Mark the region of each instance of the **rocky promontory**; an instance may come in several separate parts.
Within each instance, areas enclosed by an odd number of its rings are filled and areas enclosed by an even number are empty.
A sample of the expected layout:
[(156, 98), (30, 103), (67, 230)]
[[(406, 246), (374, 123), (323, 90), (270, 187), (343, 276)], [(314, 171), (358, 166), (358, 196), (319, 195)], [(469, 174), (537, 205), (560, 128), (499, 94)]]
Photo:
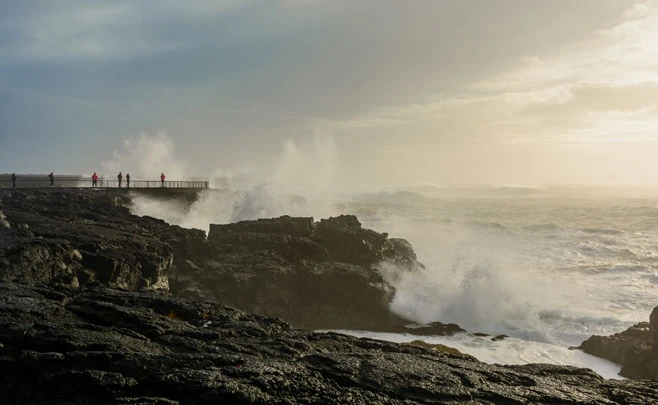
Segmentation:
[[(212, 300), (258, 314), (281, 317), (295, 325), (310, 328), (388, 330), (407, 322), (389, 311), (388, 306), (394, 292), (377, 267), (383, 263), (393, 264), (399, 272), (415, 271), (421, 266), (412, 250), (401, 248), (403, 242), (362, 227), (356, 217), (345, 215), (316, 222), (311, 218), (284, 217), (241, 222), (227, 225), (211, 225), (204, 251), (196, 253), (193, 259), (177, 261), (170, 275), (170, 286), (175, 295)], [(446, 333), (460, 330), (455, 325), (445, 327)]]
[[(408, 242), (362, 228), (356, 217), (347, 215), (314, 222), (313, 218), (284, 217), (211, 226), (207, 238), (204, 231), (184, 229), (154, 218), (131, 216), (128, 207), (131, 194), (120, 190), (46, 189), (5, 192), (0, 199), (7, 224), (0, 240), (0, 279), (30, 283), (54, 283), (74, 286), (101, 285), (132, 290), (145, 288), (166, 290), (177, 296), (213, 301), (254, 313), (283, 318), (297, 326), (320, 329), (359, 329), (400, 332), (408, 321), (391, 312), (388, 306), (394, 291), (378, 269), (384, 263), (400, 272), (415, 271), (421, 266)], [(427, 332), (437, 334), (453, 333), (462, 330), (456, 325), (435, 323)]]
[(620, 376), (636, 379), (658, 379), (658, 306), (652, 312), (649, 318), (649, 322), (641, 322), (622, 332), (609, 336), (592, 336), (581, 344), (578, 348), (589, 354), (606, 359), (621, 365)]
[[(221, 403), (358, 404), (467, 403), (490, 404), (645, 404), (658, 402), (658, 381), (608, 381), (587, 369), (549, 365), (502, 366), (485, 364), (472, 357), (444, 347), (420, 347), (299, 329), (298, 324), (355, 325), (372, 317), (371, 326), (394, 329), (405, 321), (388, 312), (386, 305), (392, 291), (377, 269), (381, 262), (392, 263), (400, 272), (415, 271), (420, 267), (408, 243), (362, 228), (355, 217), (345, 216), (317, 222), (310, 218), (281, 218), (213, 226), (207, 238), (205, 232), (172, 226), (156, 218), (132, 216), (126, 207), (131, 196), (121, 191), (55, 190), (0, 191), (0, 404), (208, 404)], [(458, 326), (434, 325), (434, 333), (448, 332)], [(294, 320), (271, 317), (269, 312), (285, 314)], [(231, 307), (246, 307), (259, 315)]]

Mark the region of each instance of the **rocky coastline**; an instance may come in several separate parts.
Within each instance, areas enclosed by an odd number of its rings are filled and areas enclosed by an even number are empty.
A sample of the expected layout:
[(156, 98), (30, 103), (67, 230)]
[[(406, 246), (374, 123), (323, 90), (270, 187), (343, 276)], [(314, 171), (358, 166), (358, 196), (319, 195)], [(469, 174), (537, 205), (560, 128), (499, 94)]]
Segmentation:
[[(402, 272), (417, 271), (421, 266), (408, 242), (362, 228), (356, 217), (344, 216), (316, 222), (311, 218), (285, 217), (211, 226), (209, 233), (181, 228), (150, 217), (137, 217), (129, 213), (130, 193), (106, 190), (54, 189), (50, 190), (0, 190), (0, 385), (0, 404), (93, 404), (328, 403), (344, 404), (479, 403), (642, 404), (658, 402), (658, 381), (638, 379), (657, 377), (642, 370), (627, 373), (638, 380), (605, 380), (588, 369), (538, 364), (519, 366), (489, 365), (448, 348), (382, 342), (308, 330), (342, 328), (404, 332), (408, 321), (390, 312), (387, 305), (394, 292), (379, 270), (383, 262)], [(654, 358), (644, 368), (656, 371), (653, 321), (639, 332), (630, 332), (637, 341), (625, 344), (624, 356), (609, 358), (621, 364), (643, 342), (641, 357)], [(423, 329), (428, 335), (461, 332), (459, 326), (436, 323)], [(617, 352), (604, 337), (605, 344), (594, 350), (585, 341), (580, 348), (603, 358)]]

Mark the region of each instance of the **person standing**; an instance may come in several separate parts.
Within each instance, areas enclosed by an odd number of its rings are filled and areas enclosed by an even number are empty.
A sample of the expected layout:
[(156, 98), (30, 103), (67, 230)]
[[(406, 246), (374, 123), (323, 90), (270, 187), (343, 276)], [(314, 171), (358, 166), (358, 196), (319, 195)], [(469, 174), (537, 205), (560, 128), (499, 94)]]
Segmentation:
[(96, 172), (94, 172), (92, 176), (92, 187), (97, 187), (98, 176)]
[(54, 185), (54, 175), (52, 171), (48, 176), (48, 177), (50, 181), (50, 186), (53, 187)]
[(15, 172), (13, 172), (11, 177), (12, 183), (12, 189), (16, 189), (16, 184), (17, 178)]
[(121, 188), (122, 184), (122, 181), (123, 177), (121, 172), (119, 172), (118, 176), (117, 174), (118, 183), (118, 187)]
[(128, 173), (126, 174), (127, 188), (131, 187), (130, 186), (130, 174)]
[(161, 178), (161, 187), (164, 187), (165, 183), (165, 179), (166, 177), (164, 173), (161, 173), (160, 180)]

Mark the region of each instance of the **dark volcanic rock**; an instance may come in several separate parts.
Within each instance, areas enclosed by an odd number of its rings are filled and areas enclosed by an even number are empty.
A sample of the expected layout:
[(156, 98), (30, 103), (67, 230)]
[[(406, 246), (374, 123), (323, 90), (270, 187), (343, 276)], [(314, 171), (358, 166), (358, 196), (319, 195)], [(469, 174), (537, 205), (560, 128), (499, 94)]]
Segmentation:
[(79, 289), (0, 283), (0, 404), (270, 404), (412, 404), (421, 403), (466, 404), (647, 404), (658, 402), (658, 382), (605, 380), (589, 370), (565, 366), (543, 365), (508, 366), (488, 365), (448, 348), (421, 344), (403, 345), (328, 333), (318, 333), (292, 328), (283, 321), (245, 313), (215, 304), (176, 298), (152, 291), (134, 292), (105, 289)]
[[(213, 298), (217, 301), (249, 312), (282, 317), (295, 325), (312, 328), (341, 329), (392, 330), (406, 321), (390, 312), (388, 305), (394, 292), (392, 287), (385, 281), (378, 267), (384, 263), (391, 264), (400, 272), (417, 270), (420, 266), (409, 243), (398, 238), (392, 243), (385, 235), (363, 228), (355, 216), (345, 215), (316, 222), (311, 218), (292, 218), (287, 216), (223, 225), (210, 225), (206, 253), (195, 257), (192, 262), (177, 263), (170, 277), (171, 291), (178, 295), (196, 298)], [(451, 329), (439, 328), (437, 332)]]
[(238, 233), (258, 233), (288, 235), (298, 237), (310, 237), (316, 227), (312, 217), (307, 217), (295, 218), (288, 216), (283, 217), (270, 219), (260, 219), (253, 221), (244, 221), (233, 224), (227, 224), (221, 225), (215, 224), (211, 224), (208, 240), (212, 241), (221, 240), (223, 235)]
[(127, 208), (121, 206), (125, 199), (124, 195), (107, 191), (75, 190), (54, 190), (23, 190), (0, 193), (0, 204), (12, 228), (0, 231), (0, 280), (11, 280), (26, 283), (61, 283), (74, 286), (98, 282), (108, 286), (134, 289), (145, 288), (168, 289), (167, 273), (172, 264), (173, 254), (170, 246), (152, 235), (154, 219), (131, 216)]
[[(169, 289), (175, 295), (197, 299), (214, 301), (264, 315), (282, 317), (297, 326), (327, 329), (397, 330), (407, 321), (390, 312), (388, 306), (394, 291), (380, 273), (380, 265), (387, 263), (387, 274), (415, 270), (420, 266), (409, 243), (363, 228), (355, 216), (342, 216), (316, 222), (311, 218), (284, 217), (211, 226), (208, 239), (203, 231), (184, 229), (154, 218), (132, 216), (124, 205), (128, 204), (132, 195), (124, 190), (47, 189), (35, 190), (0, 191), (0, 206), (10, 227), (0, 227), (0, 280), (28, 283), (59, 283), (72, 286), (99, 285), (137, 290), (143, 288)], [(434, 327), (437, 332), (455, 329)], [(171, 198), (175, 196), (164, 194), (158, 198)]]
[[(578, 348), (589, 354), (606, 359), (621, 365), (620, 375), (628, 378), (641, 379), (658, 379), (658, 351), (650, 330), (650, 324), (646, 322), (641, 322), (620, 333), (609, 336), (592, 336), (581, 344)], [(656, 308), (652, 313), (656, 313)]]

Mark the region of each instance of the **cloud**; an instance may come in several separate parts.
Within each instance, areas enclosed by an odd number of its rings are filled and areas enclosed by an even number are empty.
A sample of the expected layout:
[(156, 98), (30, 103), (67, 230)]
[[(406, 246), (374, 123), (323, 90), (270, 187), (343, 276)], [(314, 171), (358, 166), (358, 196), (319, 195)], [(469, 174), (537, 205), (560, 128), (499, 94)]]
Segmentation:
[[(95, 60), (117, 60), (174, 51), (191, 46), (189, 36), (162, 35), (166, 32), (183, 33), (182, 26), (192, 30), (194, 25), (247, 6), (254, 2), (249, 0), (236, 1), (232, 0), (192, 0), (181, 2), (168, 0), (156, 1), (148, 0), (137, 2), (87, 2), (78, 0), (61, 7), (43, 2), (32, 10), (18, 9), (19, 18), (6, 17), (0, 20), (8, 26), (13, 36), (13, 40), (0, 45), (6, 64), (12, 60), (26, 62), (68, 62), (72, 59)], [(38, 6), (43, 12), (34, 12)]]
[[(411, 142), (443, 144), (452, 136), (464, 142), (481, 139), (528, 143), (563, 142), (584, 141), (620, 141), (631, 138), (646, 139), (657, 126), (658, 114), (658, 70), (652, 71), (647, 64), (638, 62), (658, 60), (658, 38), (651, 47), (646, 40), (658, 37), (658, 10), (649, 2), (635, 4), (621, 15), (620, 20), (609, 28), (593, 30), (589, 35), (560, 54), (521, 57), (519, 64), (508, 72), (464, 86), (458, 91), (439, 96), (437, 100), (392, 108), (377, 109), (350, 119), (334, 122), (335, 128), (343, 129), (371, 127), (386, 135), (384, 130), (394, 126), (406, 133)], [(584, 133), (588, 131), (594, 136), (574, 137), (574, 133)], [(413, 134), (413, 130), (425, 131), (425, 135)], [(647, 46), (628, 47), (632, 43), (639, 43)], [(431, 137), (427, 132), (431, 127), (435, 128)]]
[[(291, 169), (279, 171), (284, 178), (299, 171), (312, 147), (304, 148), (315, 135), (308, 123), (323, 123), (332, 137), (337, 158), (331, 178), (363, 183), (383, 178), (401, 183), (420, 178), (441, 182), (464, 175), (469, 181), (530, 182), (534, 179), (512, 179), (524, 170), (497, 162), (518, 160), (530, 164), (540, 160), (536, 154), (549, 150), (556, 156), (567, 145), (649, 138), (655, 117), (652, 83), (657, 82), (656, 6), (648, 1), (630, 7), (627, 1), (572, 0), (483, 2), (478, 0), (420, 2), (264, 0), (196, 0), (185, 2), (173, 0), (105, 3), (74, 0), (66, 4), (49, 1), (20, 2), (0, 0), (0, 89), (2, 133), (11, 133), (10, 148), (0, 149), (0, 161), (12, 166), (36, 164), (13, 154), (33, 156), (46, 167), (75, 165), (86, 170), (101, 161), (113, 161), (102, 170), (147, 172), (130, 150), (148, 150), (147, 143), (169, 145), (171, 163), (179, 156), (194, 173), (211, 173), (220, 165), (222, 172), (241, 173), (243, 167), (272, 168), (278, 160), (278, 151), (289, 139), (297, 149), (287, 151)], [(484, 173), (475, 169), (480, 164), (495, 165)], [(153, 135), (166, 129), (166, 140)], [(127, 136), (133, 139), (129, 146), (120, 143)], [(118, 144), (117, 155), (107, 154)], [(315, 176), (328, 177), (322, 169)], [(49, 145), (63, 146), (55, 152)]]
[(568, 96), (560, 99), (546, 100), (527, 105), (525, 111), (542, 114), (578, 115), (590, 112), (604, 112), (609, 111), (630, 112), (655, 111), (658, 107), (658, 81), (622, 83), (580, 83), (568, 88)]

